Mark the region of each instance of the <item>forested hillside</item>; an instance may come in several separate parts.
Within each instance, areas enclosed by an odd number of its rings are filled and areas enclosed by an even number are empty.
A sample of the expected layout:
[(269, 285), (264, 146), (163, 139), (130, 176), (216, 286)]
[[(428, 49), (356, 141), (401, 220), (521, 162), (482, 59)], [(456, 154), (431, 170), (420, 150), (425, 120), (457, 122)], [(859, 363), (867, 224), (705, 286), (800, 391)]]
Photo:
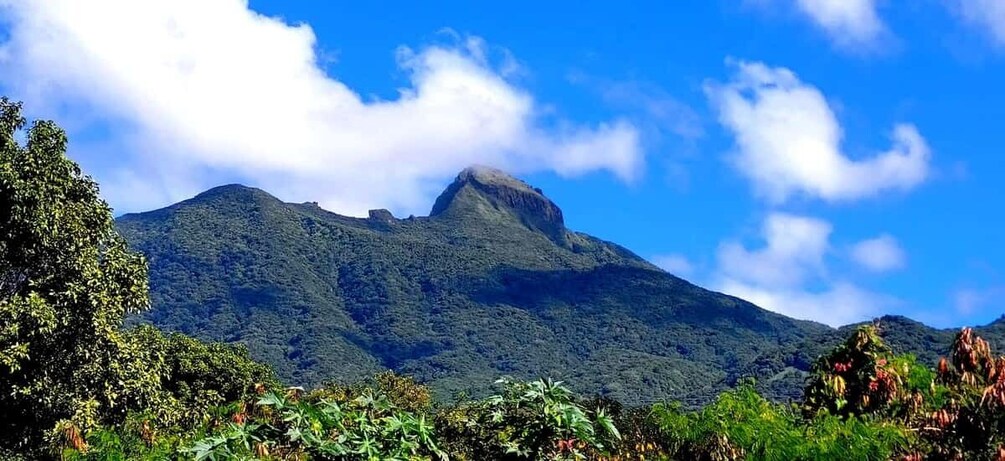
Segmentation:
[[(667, 396), (693, 404), (704, 403), (745, 376), (758, 377), (761, 390), (776, 401), (798, 397), (813, 358), (848, 333), (814, 323), (790, 319), (729, 296), (705, 290), (657, 268), (620, 246), (566, 229), (561, 210), (536, 189), (495, 169), (471, 168), (461, 173), (436, 201), (429, 216), (398, 219), (385, 210), (374, 210), (366, 220), (341, 216), (312, 205), (284, 203), (264, 191), (238, 185), (222, 186), (165, 209), (120, 217), (116, 226), (134, 248), (145, 254), (150, 264), (153, 309), (141, 318), (160, 327), (206, 339), (247, 345), (253, 357), (272, 364), (284, 380), (311, 387), (329, 378), (351, 382), (387, 368), (414, 375), (445, 397), (461, 391), (483, 394), (500, 373), (523, 377), (553, 376), (570, 380), (577, 391), (606, 395), (631, 403), (651, 402)], [(953, 335), (903, 318), (881, 318), (895, 350), (914, 353), (932, 365)], [(994, 341), (1005, 336), (1004, 325), (994, 324), (980, 331)]]
[(364, 220), (329, 213), (313, 204), (285, 204), (261, 190), (235, 185), (219, 187), (168, 208), (119, 218), (116, 226), (134, 248), (146, 255), (150, 264), (153, 309), (142, 317), (162, 328), (206, 339), (246, 344), (253, 357), (268, 362), (289, 382), (310, 386), (330, 378), (353, 381), (387, 368), (413, 375), (445, 396), (461, 391), (484, 393), (501, 373), (524, 377), (551, 376), (570, 380), (578, 391), (598, 393), (633, 403), (650, 402), (668, 396), (694, 403), (705, 402), (746, 374), (762, 378), (767, 393), (775, 398), (798, 397), (805, 371), (822, 347), (816, 340), (832, 331), (823, 325), (786, 318), (738, 299), (703, 289), (659, 269), (620, 246), (565, 229), (561, 210), (539, 191), (499, 171), (475, 167), (462, 172), (436, 202), (429, 216), (398, 219), (379, 209)]

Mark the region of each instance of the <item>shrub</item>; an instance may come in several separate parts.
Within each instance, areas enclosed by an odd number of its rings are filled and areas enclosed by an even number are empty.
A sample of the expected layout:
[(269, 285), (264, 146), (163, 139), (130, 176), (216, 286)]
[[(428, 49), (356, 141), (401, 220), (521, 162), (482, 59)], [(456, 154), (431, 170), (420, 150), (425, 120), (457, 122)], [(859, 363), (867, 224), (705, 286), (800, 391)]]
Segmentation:
[(584, 459), (588, 453), (604, 453), (621, 435), (603, 408), (592, 411), (577, 403), (571, 392), (560, 382), (545, 380), (522, 382), (505, 378), (497, 382), (503, 386), (503, 392), (483, 401), (460, 404), (442, 411), (438, 419), (444, 440), (448, 440), (450, 451), (457, 459), (472, 460), (492, 459), (499, 460), (553, 460)]
[(822, 412), (804, 420), (797, 408), (767, 401), (756, 392), (752, 383), (745, 383), (734, 390), (725, 392), (713, 403), (698, 412), (683, 412), (677, 404), (655, 405), (653, 414), (665, 438), (665, 448), (672, 459), (707, 460), (711, 461), (744, 459), (753, 460), (809, 460), (846, 459), (883, 460), (905, 451), (912, 440), (906, 428), (896, 424), (865, 417), (842, 417)]
[(196, 441), (180, 451), (194, 455), (196, 460), (223, 460), (257, 458), (284, 459), (395, 460), (445, 459), (446, 455), (435, 444), (433, 426), (428, 422), (425, 415), (402, 410), (393, 404), (386, 395), (367, 390), (351, 400), (341, 402), (325, 398), (303, 399), (301, 390), (294, 388), (284, 394), (268, 392), (246, 411), (243, 407), (233, 414), (232, 420), (206, 437)]

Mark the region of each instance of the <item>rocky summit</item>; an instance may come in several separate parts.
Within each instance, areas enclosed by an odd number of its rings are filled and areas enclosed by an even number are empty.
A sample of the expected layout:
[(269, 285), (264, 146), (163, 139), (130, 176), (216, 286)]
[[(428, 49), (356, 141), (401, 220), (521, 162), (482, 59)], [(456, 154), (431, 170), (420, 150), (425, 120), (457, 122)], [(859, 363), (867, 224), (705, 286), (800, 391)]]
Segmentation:
[(559, 245), (568, 244), (562, 211), (539, 190), (499, 170), (482, 166), (474, 166), (463, 170), (456, 179), (437, 199), (430, 213), (430, 217), (449, 216), (457, 218), (479, 216), (502, 215), (520, 222), (530, 230), (545, 234)]

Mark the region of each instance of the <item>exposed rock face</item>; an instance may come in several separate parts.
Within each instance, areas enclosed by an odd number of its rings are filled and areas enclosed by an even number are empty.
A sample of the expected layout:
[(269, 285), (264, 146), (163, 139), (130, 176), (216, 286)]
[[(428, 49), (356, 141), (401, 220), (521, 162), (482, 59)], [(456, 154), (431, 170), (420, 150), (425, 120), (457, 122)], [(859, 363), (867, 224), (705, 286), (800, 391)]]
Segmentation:
[(389, 211), (385, 209), (377, 209), (373, 210), (369, 210), (368, 214), (370, 220), (386, 224), (392, 224), (395, 220), (393, 214)]
[(516, 219), (529, 228), (543, 233), (557, 243), (564, 245), (567, 239), (567, 232), (561, 210), (538, 190), (498, 169), (482, 166), (473, 166), (462, 171), (455, 180), (437, 199), (430, 213), (431, 217), (447, 214), (472, 215), (476, 220), (479, 215), (483, 218), (504, 216), (512, 219)]

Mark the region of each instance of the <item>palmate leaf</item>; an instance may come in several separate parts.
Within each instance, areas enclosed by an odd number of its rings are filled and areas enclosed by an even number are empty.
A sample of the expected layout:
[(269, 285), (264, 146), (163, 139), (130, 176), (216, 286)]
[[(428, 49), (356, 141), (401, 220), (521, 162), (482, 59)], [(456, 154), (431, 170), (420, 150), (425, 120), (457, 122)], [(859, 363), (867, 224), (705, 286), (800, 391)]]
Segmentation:
[(287, 429), (284, 435), (291, 441), (295, 442), (303, 439), (303, 433), (299, 427), (292, 426)]
[(280, 410), (286, 406), (285, 399), (273, 392), (269, 392), (264, 395), (258, 400), (256, 404), (260, 406), (270, 406), (275, 407)]
[(191, 447), (179, 450), (184, 453), (193, 453), (196, 461), (208, 460), (209, 461), (216, 461), (218, 455), (225, 454), (230, 451), (226, 449), (227, 438), (219, 436), (201, 440)]

